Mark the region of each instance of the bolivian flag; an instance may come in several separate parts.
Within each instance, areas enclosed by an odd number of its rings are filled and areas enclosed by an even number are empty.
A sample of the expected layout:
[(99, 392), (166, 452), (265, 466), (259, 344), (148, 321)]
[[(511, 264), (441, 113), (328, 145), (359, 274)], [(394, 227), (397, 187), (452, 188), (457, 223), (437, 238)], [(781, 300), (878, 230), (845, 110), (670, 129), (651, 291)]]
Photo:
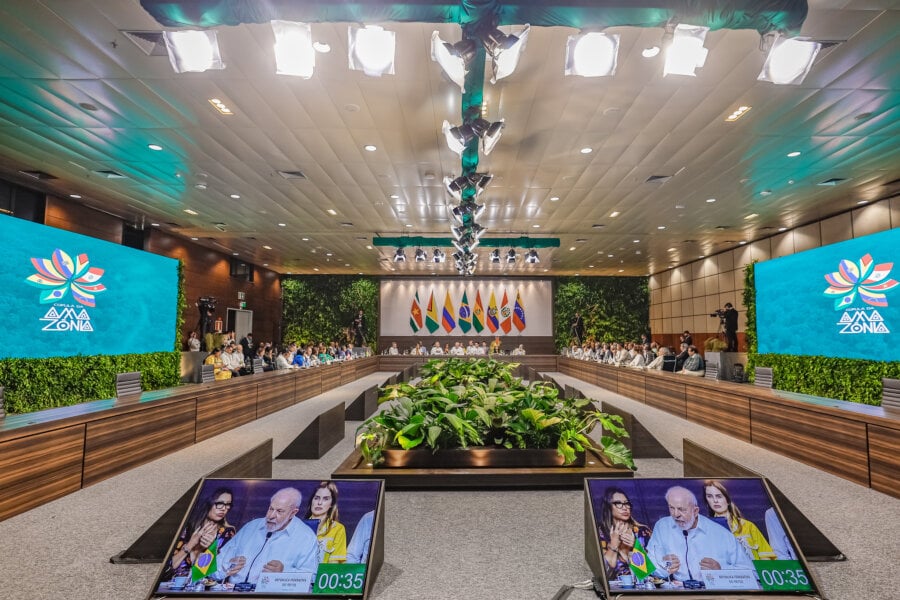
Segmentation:
[(454, 317), (454, 311), (448, 289), (445, 298), (445, 302), (442, 314), (442, 325), (446, 332), (449, 333), (457, 326)]
[(418, 332), (423, 326), (423, 320), (418, 293), (417, 290), (411, 306), (410, 320), (409, 323), (411, 328), (414, 333)]
[(509, 305), (508, 296), (506, 290), (504, 290), (500, 312), (500, 327), (504, 333), (509, 333), (511, 330), (511, 324), (512, 310)]
[(524, 330), (526, 325), (524, 309), (519, 290), (517, 292), (513, 313), (513, 324), (520, 332)]
[(631, 554), (629, 566), (631, 570), (639, 581), (644, 579), (654, 572), (656, 568), (651, 561), (641, 543), (639, 538), (635, 537), (635, 543)]
[(472, 328), (472, 312), (469, 306), (466, 292), (464, 291), (458, 313), (458, 319), (457, 323), (460, 329), (463, 333), (467, 333)]
[(427, 306), (425, 324), (430, 333), (434, 333), (440, 326), (438, 320), (436, 308), (434, 301), (434, 295), (432, 289)]
[(476, 290), (476, 297), (473, 312), (473, 327), (477, 333), (483, 332), (485, 321), (485, 317), (482, 300), (480, 294), (480, 290)]
[(487, 314), (487, 328), (493, 333), (497, 331), (499, 327), (498, 311), (495, 296), (492, 289), (490, 296)]
[(208, 574), (217, 572), (216, 556), (218, 547), (218, 537), (203, 553), (199, 555), (191, 567), (191, 581), (196, 582), (207, 577)]

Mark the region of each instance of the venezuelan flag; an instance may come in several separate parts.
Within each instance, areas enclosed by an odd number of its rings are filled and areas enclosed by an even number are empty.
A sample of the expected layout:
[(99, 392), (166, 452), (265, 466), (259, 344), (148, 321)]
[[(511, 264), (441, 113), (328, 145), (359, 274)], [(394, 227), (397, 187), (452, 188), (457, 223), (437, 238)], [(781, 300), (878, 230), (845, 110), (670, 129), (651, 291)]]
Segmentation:
[(512, 311), (509, 305), (508, 296), (506, 290), (504, 290), (500, 312), (501, 319), (500, 323), (500, 327), (504, 333), (509, 333), (511, 330), (511, 321)]
[(635, 537), (635, 543), (631, 554), (629, 566), (637, 579), (642, 581), (657, 569), (647, 555), (645, 550), (642, 545), (639, 538)]
[(444, 306), (442, 316), (442, 325), (446, 332), (449, 333), (456, 327), (456, 323), (454, 319), (454, 311), (448, 289), (446, 293)]
[(434, 333), (440, 326), (438, 320), (437, 313), (434, 301), (434, 295), (432, 289), (427, 306), (426, 317), (425, 324), (430, 333)]
[(469, 306), (466, 292), (464, 291), (459, 309), (457, 323), (460, 329), (463, 333), (467, 333), (472, 328), (472, 312)]
[(482, 332), (484, 328), (485, 318), (482, 300), (480, 294), (480, 290), (476, 290), (476, 297), (473, 312), (473, 327), (477, 333)]
[(417, 290), (411, 306), (410, 320), (409, 323), (411, 328), (414, 333), (418, 332), (423, 326), (423, 320), (418, 293)]
[(205, 578), (209, 573), (213, 573), (217, 570), (216, 557), (218, 546), (218, 537), (203, 553), (199, 555), (191, 567), (191, 581), (195, 582)]
[(487, 314), (487, 325), (489, 330), (493, 333), (497, 331), (499, 327), (498, 312), (495, 296), (492, 289), (490, 296)]
[(517, 290), (516, 298), (513, 313), (513, 324), (520, 332), (524, 330), (526, 325), (524, 309), (519, 290)]

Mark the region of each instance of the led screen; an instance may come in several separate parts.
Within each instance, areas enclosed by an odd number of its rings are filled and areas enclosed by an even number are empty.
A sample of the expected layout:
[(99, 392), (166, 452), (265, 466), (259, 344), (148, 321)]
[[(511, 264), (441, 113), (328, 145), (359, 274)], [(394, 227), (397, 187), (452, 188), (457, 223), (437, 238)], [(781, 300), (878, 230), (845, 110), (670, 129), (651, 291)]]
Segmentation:
[(176, 596), (236, 596), (288, 598), (331, 597), (364, 597), (369, 584), (375, 522), (383, 492), (381, 481), (353, 480), (204, 479), (178, 531), (149, 598)]
[(0, 238), (4, 243), (4, 267), (0, 272), (0, 305), (4, 306), (12, 318), (6, 319), (5, 331), (17, 343), (0, 346), (0, 358), (38, 358), (81, 355), (109, 355), (174, 351), (178, 277), (176, 260), (89, 237), (11, 217), (0, 215)]
[(814, 594), (816, 586), (762, 479), (738, 478), (698, 479), (587, 479), (586, 488), (590, 513), (586, 521), (593, 530), (586, 533), (587, 556), (594, 556), (593, 568), (612, 595), (719, 594), (725, 589), (730, 594)]
[(839, 357), (887, 361), (900, 361), (900, 346), (893, 339), (893, 333), (900, 325), (900, 287), (894, 265), (900, 261), (900, 228), (883, 232), (760, 263), (755, 266), (756, 308), (758, 340), (758, 352), (763, 353)]

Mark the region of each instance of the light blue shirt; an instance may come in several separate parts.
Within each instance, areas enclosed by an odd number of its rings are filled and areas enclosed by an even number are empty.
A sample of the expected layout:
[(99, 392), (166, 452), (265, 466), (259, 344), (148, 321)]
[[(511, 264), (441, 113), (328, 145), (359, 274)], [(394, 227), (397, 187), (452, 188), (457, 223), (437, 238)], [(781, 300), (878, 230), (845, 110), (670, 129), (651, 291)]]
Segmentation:
[(245, 524), (232, 539), (222, 546), (217, 556), (217, 564), (216, 579), (224, 578), (229, 565), (235, 557), (244, 556), (246, 560), (244, 567), (229, 579), (233, 583), (246, 581), (256, 583), (264, 566), (271, 560), (278, 560), (284, 565), (283, 572), (309, 572), (315, 574), (318, 568), (318, 547), (317, 538), (310, 528), (296, 518), (292, 518), (286, 527), (273, 533), (270, 538), (266, 538), (267, 531), (265, 518), (259, 518)]
[(686, 539), (682, 530), (672, 517), (665, 517), (659, 520), (653, 528), (651, 537), (646, 548), (650, 559), (657, 568), (656, 574), (665, 578), (668, 574), (663, 556), (673, 554), (677, 556), (680, 563), (679, 570), (674, 574), (676, 579), (680, 581), (691, 579), (699, 580), (701, 576), (700, 560), (704, 558), (711, 558), (717, 561), (722, 569), (739, 569), (754, 570), (751, 560), (732, 533), (725, 528), (706, 517), (699, 515), (697, 525), (689, 531)]
[(369, 511), (363, 515), (357, 524), (347, 548), (347, 563), (366, 563), (368, 556), (371, 542), (374, 517), (374, 511)]

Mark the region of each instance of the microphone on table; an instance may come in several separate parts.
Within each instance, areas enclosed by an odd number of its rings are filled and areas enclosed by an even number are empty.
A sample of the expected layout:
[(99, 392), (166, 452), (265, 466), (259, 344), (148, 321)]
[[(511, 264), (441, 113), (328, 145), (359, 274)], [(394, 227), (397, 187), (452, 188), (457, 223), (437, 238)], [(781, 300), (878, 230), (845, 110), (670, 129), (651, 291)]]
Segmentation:
[(250, 583), (249, 580), (250, 573), (255, 562), (264, 549), (266, 544), (272, 536), (274, 532), (271, 531), (266, 533), (265, 541), (251, 562), (249, 567), (247, 569), (247, 573), (243, 582), (235, 584), (234, 589), (235, 591), (242, 592), (255, 591), (256, 583)]

